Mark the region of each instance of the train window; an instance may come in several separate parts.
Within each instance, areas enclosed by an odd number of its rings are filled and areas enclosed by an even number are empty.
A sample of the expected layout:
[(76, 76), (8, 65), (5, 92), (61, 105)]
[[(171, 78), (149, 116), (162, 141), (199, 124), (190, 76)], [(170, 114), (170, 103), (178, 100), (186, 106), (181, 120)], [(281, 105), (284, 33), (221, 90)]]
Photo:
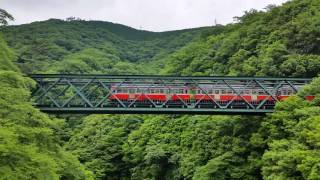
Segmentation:
[(164, 93), (164, 89), (160, 89), (160, 93), (163, 94)]
[(145, 88), (146, 89), (141, 89), (141, 92), (144, 93), (149, 93), (149, 89)]
[(292, 95), (293, 93), (293, 91), (292, 90), (288, 90), (288, 95)]
[(233, 91), (231, 90), (227, 90), (227, 94), (233, 94)]
[(219, 94), (219, 90), (215, 90), (215, 94)]
[(257, 90), (252, 90), (252, 94), (255, 95), (257, 94)]
[(285, 89), (282, 90), (282, 95), (288, 95), (288, 91)]
[(245, 94), (249, 95), (250, 93), (250, 91), (249, 90), (245, 90)]
[(226, 94), (226, 90), (221, 90), (221, 94)]
[(277, 96), (281, 95), (281, 91), (279, 89), (276, 93)]
[(210, 89), (206, 92), (209, 94), (213, 94), (213, 91), (214, 90)]
[(264, 93), (264, 91), (260, 90), (259, 91), (259, 95), (263, 95)]
[(135, 89), (129, 89), (129, 93), (135, 93)]
[(202, 90), (198, 89), (197, 92), (197, 94), (202, 94)]

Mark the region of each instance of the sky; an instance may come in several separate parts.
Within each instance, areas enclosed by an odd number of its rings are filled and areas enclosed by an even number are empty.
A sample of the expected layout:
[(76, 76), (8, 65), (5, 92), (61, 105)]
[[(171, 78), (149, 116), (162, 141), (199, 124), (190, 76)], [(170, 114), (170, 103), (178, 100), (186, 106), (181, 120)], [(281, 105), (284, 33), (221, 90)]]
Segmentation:
[(233, 17), (243, 15), (246, 10), (254, 9), (263, 10), (263, 8), (270, 4), (280, 5), (288, 0), (0, 0), (0, 8), (5, 9), (15, 17), (15, 21), (10, 24), (22, 24), (54, 18), (64, 19), (72, 16), (87, 20), (102, 20), (127, 25), (139, 29), (154, 31), (164, 31), (182, 29), (205, 26), (212, 26), (216, 23), (221, 24), (233, 23)]

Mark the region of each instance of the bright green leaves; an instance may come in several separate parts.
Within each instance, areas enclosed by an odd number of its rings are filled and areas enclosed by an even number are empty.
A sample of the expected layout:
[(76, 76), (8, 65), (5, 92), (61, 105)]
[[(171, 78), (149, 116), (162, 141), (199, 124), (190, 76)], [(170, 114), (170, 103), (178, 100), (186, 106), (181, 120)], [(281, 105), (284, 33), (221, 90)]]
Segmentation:
[(263, 165), (262, 169), (265, 179), (319, 179), (320, 175), (319, 171), (320, 157), (319, 155), (320, 153), (319, 139), (320, 135), (320, 116), (316, 116), (302, 121), (297, 124), (297, 128), (293, 135), (290, 136), (286, 139), (277, 140), (273, 141), (269, 144), (269, 149), (263, 156)]
[(311, 103), (314, 105), (318, 105), (319, 107), (320, 103), (320, 78), (318, 77), (319, 78), (315, 78), (312, 83), (306, 86), (299, 92), (299, 96), (301, 97), (310, 96), (310, 95), (315, 97), (313, 101)]
[(181, 175), (177, 172), (178, 163), (179, 159), (179, 152), (180, 132), (184, 129), (184, 125), (179, 118), (175, 120), (171, 117), (165, 116), (146, 116), (148, 117), (139, 129), (131, 133), (126, 144), (123, 146), (126, 154), (125, 160), (132, 164), (134, 168), (131, 169), (132, 177), (133, 179), (154, 178), (159, 178), (163, 177), (168, 179), (177, 178)]
[(39, 151), (35, 144), (27, 144), (21, 140), (21, 135), (18, 135), (15, 128), (0, 127), (0, 172), (1, 178), (6, 179), (44, 179), (48, 178), (53, 179), (59, 179), (57, 165), (52, 157), (48, 154)]
[[(196, 173), (196, 177), (203, 177), (207, 176), (212, 178), (215, 175), (221, 174), (225, 178), (232, 177), (253, 178), (255, 173), (256, 169), (250, 162), (246, 162), (250, 153), (248, 140), (251, 133), (256, 131), (258, 127), (259, 121), (239, 118), (235, 117), (231, 121), (230, 117), (186, 116), (176, 117), (164, 116), (158, 116), (146, 120), (139, 129), (131, 133), (124, 147), (126, 153), (125, 160), (132, 163), (131, 174), (134, 179), (138, 179), (164, 177), (167, 179), (179, 179), (181, 178), (192, 179)], [(210, 168), (216, 165), (216, 171)], [(226, 164), (222, 167), (217, 167), (222, 164)]]
[(262, 168), (262, 173), (265, 179), (282, 179), (286, 180), (293, 179), (301, 179), (301, 173), (297, 169), (297, 165), (301, 163), (302, 159), (304, 159), (306, 155), (306, 147), (294, 141), (283, 140), (279, 140), (274, 142), (270, 144), (270, 150), (266, 152), (263, 156), (264, 165)]
[(85, 170), (80, 164), (76, 158), (62, 149), (59, 144), (58, 130), (63, 122), (62, 120), (52, 119), (32, 106), (29, 89), (36, 85), (32, 80), (19, 74), (11, 62), (13, 56), (0, 38), (0, 59), (8, 63), (3, 63), (0, 69), (0, 177), (3, 179), (79, 179), (89, 179), (92, 177), (89, 171)]
[[(319, 179), (320, 175), (319, 171), (320, 157), (320, 107), (313, 102), (306, 101), (304, 98), (298, 97), (292, 97), (285, 101), (277, 104), (276, 110), (273, 114), (269, 115), (263, 123), (259, 133), (255, 135), (255, 139), (259, 138), (264, 140), (262, 142), (267, 142), (268, 146), (268, 150), (264, 153), (262, 158), (263, 162), (262, 169), (262, 173), (265, 179)], [(306, 95), (315, 95), (317, 100), (319, 93), (318, 95), (319, 78), (317, 78), (299, 94), (303, 97)], [(261, 143), (261, 147), (266, 146)]]
[[(222, 32), (210, 34), (207, 34), (208, 37), (193, 42), (187, 45), (188, 49), (183, 48), (167, 58), (166, 72), (171, 73), (187, 75), (226, 75), (224, 74), (239, 76), (272, 76), (315, 77), (319, 72), (319, 55), (320, 51), (319, 44), (319, 30), (320, 8), (318, 0), (307, 0), (297, 1), (291, 1), (280, 7), (268, 7), (266, 12), (256, 12), (258, 11), (247, 12), (243, 17), (239, 18), (240, 23), (226, 26)], [(202, 49), (197, 48), (201, 45), (203, 45)]]
[(265, 76), (281, 76), (281, 75), (278, 70), (281, 63), (286, 60), (285, 56), (288, 55), (288, 51), (284, 45), (279, 41), (275, 41), (277, 42), (273, 42), (272, 44), (263, 46), (260, 50), (258, 59), (260, 59), (261, 63), (259, 70), (256, 74), (256, 75)]
[(230, 162), (231, 159), (233, 159), (234, 154), (228, 152), (211, 160), (206, 164), (206, 165), (199, 168), (198, 169), (195, 174), (193, 178), (193, 179), (198, 180), (224, 180), (232, 178), (243, 177), (243, 174), (234, 176), (231, 175), (230, 172), (225, 172), (228, 171), (230, 169), (230, 165), (234, 162)]
[(286, 76), (290, 75), (296, 77), (315, 77), (319, 74), (320, 66), (320, 56), (316, 55), (301, 55), (293, 54), (295, 55), (290, 55), (287, 60), (283, 62), (280, 66), (280, 70), (282, 74)]
[(138, 66), (133, 64), (129, 62), (122, 62), (116, 55), (107, 53), (107, 50), (101, 50), (89, 48), (65, 57), (62, 61), (56, 63), (48, 72), (59, 73), (72, 73), (89, 74), (91, 73), (96, 74), (100, 73), (111, 74), (137, 74), (139, 71)]
[(195, 42), (189, 44), (176, 53), (164, 60), (169, 64), (167, 64), (165, 69), (163, 69), (162, 73), (164, 74), (179, 75), (192, 75), (192, 72), (196, 72), (198, 73), (193, 75), (202, 75), (206, 74), (205, 72), (208, 68), (211, 61), (207, 56), (208, 56), (207, 51), (206, 53), (208, 46), (204, 43)]
[(121, 146), (127, 141), (128, 134), (138, 127), (142, 122), (142, 118), (138, 116), (125, 116), (103, 115), (93, 115), (85, 118), (82, 124), (76, 129), (66, 147), (69, 150), (78, 157), (78, 158), (89, 170), (93, 171), (95, 178), (114, 179), (121, 176), (128, 176), (129, 172), (128, 164), (123, 161), (124, 151)]
[(28, 88), (32, 84), (30, 80), (12, 71), (0, 71), (0, 80), (0, 136), (0, 176), (10, 179), (58, 179), (64, 177), (69, 177), (73, 179), (81, 179), (90, 178), (90, 173), (85, 170), (74, 157), (63, 150), (58, 143), (58, 138), (55, 134), (55, 130), (59, 129), (61, 119), (51, 119), (46, 115), (34, 108), (30, 102)]
[(0, 34), (0, 70), (8, 70), (19, 71), (17, 67), (14, 65), (12, 61), (16, 58), (15, 57), (12, 51), (7, 46), (2, 37), (2, 34)]
[(229, 74), (235, 76), (240, 76), (244, 74), (243, 72), (245, 72), (245, 74), (254, 75), (253, 73), (257, 72), (256, 71), (256, 69), (251, 70), (243, 64), (239, 63), (240, 62), (248, 62), (247, 60), (250, 56), (250, 52), (243, 49), (241, 49), (231, 57), (229, 62), (228, 62), (230, 67), (229, 72), (230, 70)]

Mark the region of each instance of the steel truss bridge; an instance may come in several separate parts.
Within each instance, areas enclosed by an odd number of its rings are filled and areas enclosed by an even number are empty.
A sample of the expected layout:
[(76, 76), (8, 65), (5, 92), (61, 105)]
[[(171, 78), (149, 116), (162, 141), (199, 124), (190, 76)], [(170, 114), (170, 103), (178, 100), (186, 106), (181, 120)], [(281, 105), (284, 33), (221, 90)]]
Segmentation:
[[(120, 76), (98, 75), (75, 75), (53, 74), (35, 74), (29, 76), (38, 83), (32, 93), (32, 98), (34, 103), (41, 111), (51, 113), (73, 113), (86, 114), (95, 113), (118, 114), (223, 114), (239, 114), (262, 115), (273, 111), (276, 102), (280, 100), (277, 94), (281, 88), (285, 87), (294, 93), (298, 92), (301, 87), (311, 81), (311, 79), (293, 78), (269, 78), (237, 77), (183, 77), (161, 76)], [(176, 92), (169, 90), (177, 87), (191, 87), (195, 89), (201, 90), (201, 94), (194, 98), (187, 100), (183, 98)], [(121, 88), (129, 86), (138, 89), (143, 87), (145, 91), (139, 91), (139, 95), (130, 97), (130, 92), (128, 99), (118, 98), (117, 94)], [(225, 93), (229, 93), (233, 94), (232, 98), (227, 101), (215, 98), (220, 96), (214, 96), (205, 88), (209, 86), (215, 88), (223, 88)], [(153, 99), (145, 90), (150, 90), (155, 87), (162, 88), (167, 90), (166, 99), (161, 101)], [(245, 97), (254, 90), (254, 97), (261, 95), (264, 99), (250, 101)], [(174, 95), (176, 100), (171, 100)], [(145, 99), (141, 100), (142, 95)]]

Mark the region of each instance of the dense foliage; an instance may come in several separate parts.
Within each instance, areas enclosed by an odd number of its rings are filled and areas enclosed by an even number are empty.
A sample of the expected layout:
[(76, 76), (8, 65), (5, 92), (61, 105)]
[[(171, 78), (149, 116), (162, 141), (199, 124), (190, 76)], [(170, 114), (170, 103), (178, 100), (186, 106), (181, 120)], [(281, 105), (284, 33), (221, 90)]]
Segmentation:
[[(70, 21), (66, 21), (55, 19), (42, 22), (36, 22), (29, 24), (17, 26), (9, 26), (2, 29), (6, 40), (11, 47), (15, 49), (18, 57), (17, 62), (22, 71), (27, 73), (44, 72), (52, 72), (95, 73), (121, 73), (132, 74), (137, 72), (140, 67), (145, 65), (152, 66), (151, 61), (160, 61), (161, 57), (171, 53), (183, 46), (194, 38), (204, 28), (158, 33), (137, 30), (121, 25), (106, 22), (74, 20)], [(144, 72), (148, 74), (154, 73), (155, 66), (149, 69), (144, 69)]]
[(243, 16), (239, 18), (237, 24), (227, 25), (224, 31), (213, 31), (213, 35), (211, 35), (189, 44), (187, 46), (167, 57), (164, 73), (188, 75), (214, 75), (261, 76), (281, 76), (314, 77), (319, 73), (320, 65), (320, 17), (320, 4), (319, 0), (295, 0), (287, 3), (280, 7), (269, 6), (266, 8), (267, 12), (262, 12), (254, 10), (249, 11)]
[[(65, 21), (56, 19), (24, 25), (1, 28), (3, 35), (11, 49), (0, 38), (0, 129), (0, 176), (9, 179), (91, 179), (193, 179), (197, 180), (228, 179), (306, 179), (315, 180), (320, 178), (320, 78), (317, 78), (297, 95), (277, 105), (275, 112), (264, 117), (230, 116), (150, 116), (114, 115), (64, 116), (65, 120), (47, 116), (35, 109), (29, 101), (29, 89), (33, 84), (31, 80), (22, 76), (16, 65), (25, 73), (33, 72), (62, 73), (151, 74), (204, 75), (271, 76), (298, 77), (316, 77), (320, 72), (320, 0), (293, 0), (279, 7), (269, 5), (265, 11), (252, 10), (237, 18), (237, 23), (227, 25), (187, 30), (159, 33), (136, 30), (125, 26), (104, 22), (69, 19)], [(307, 101), (303, 98), (307, 95), (313, 95), (317, 97), (312, 101)]]
[(0, 25), (6, 25), (8, 24), (8, 20), (12, 21), (14, 20), (13, 16), (6, 11), (6, 10), (0, 8)]
[(61, 147), (61, 141), (59, 135), (65, 125), (63, 120), (52, 118), (36, 109), (32, 105), (29, 98), (30, 95), (29, 90), (35, 84), (32, 80), (23, 76), (13, 64), (11, 61), (14, 56), (1, 38), (0, 40), (0, 58), (1, 62), (0, 71), (0, 175), (1, 179), (92, 179), (92, 174), (83, 167), (75, 157)]

